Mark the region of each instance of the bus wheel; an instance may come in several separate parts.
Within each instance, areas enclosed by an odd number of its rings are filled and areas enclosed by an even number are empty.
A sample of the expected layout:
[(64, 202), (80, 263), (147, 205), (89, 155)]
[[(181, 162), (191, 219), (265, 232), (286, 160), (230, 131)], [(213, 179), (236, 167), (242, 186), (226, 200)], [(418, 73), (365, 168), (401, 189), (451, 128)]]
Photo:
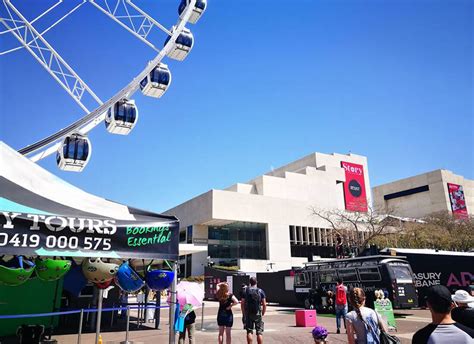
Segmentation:
[(309, 299), (307, 298), (305, 298), (304, 301), (304, 305), (305, 309), (310, 309), (312, 305)]

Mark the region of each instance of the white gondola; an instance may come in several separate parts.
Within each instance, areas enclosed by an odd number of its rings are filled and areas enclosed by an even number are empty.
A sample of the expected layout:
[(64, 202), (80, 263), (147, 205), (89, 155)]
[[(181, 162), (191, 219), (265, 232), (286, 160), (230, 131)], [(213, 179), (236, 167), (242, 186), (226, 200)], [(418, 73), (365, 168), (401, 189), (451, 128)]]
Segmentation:
[[(196, 0), (196, 2), (191, 14), (188, 20), (189, 23), (195, 24), (200, 18), (205, 11), (207, 6), (207, 0)], [(181, 0), (181, 2), (178, 8), (178, 12), (180, 16), (182, 20), (184, 15), (185, 11), (190, 3), (190, 0)]]
[(167, 65), (161, 63), (151, 71), (148, 76), (141, 81), (140, 86), (142, 93), (147, 96), (159, 98), (164, 94), (170, 85), (172, 80), (170, 71)]
[(91, 154), (91, 143), (89, 139), (85, 136), (78, 134), (72, 134), (72, 135), (65, 137), (62, 143), (58, 149), (56, 157), (57, 164), (60, 169), (67, 171), (73, 171), (78, 172), (82, 171), (87, 164), (90, 158)]
[(135, 104), (134, 100), (123, 99), (113, 105), (107, 112), (105, 119), (105, 125), (107, 129), (110, 133), (122, 135), (128, 135), (133, 128), (136, 124), (138, 119), (138, 110)]
[[(182, 32), (181, 32), (172, 46), (170, 50), (167, 54), (167, 56), (173, 59), (181, 61), (185, 59), (191, 50), (194, 44), (194, 38), (190, 30), (186, 28), (183, 28)], [(165, 46), (171, 38), (169, 35), (165, 42)], [(174, 25), (171, 31), (172, 33), (175, 29)]]

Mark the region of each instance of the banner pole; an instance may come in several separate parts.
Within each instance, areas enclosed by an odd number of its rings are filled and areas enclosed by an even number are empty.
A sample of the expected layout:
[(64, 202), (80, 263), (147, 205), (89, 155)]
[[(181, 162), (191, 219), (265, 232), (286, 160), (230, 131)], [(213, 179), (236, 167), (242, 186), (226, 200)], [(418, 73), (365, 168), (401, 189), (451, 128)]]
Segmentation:
[(176, 296), (177, 274), (177, 264), (178, 263), (174, 262), (173, 263), (172, 269), (174, 273), (174, 277), (171, 286), (171, 300), (169, 310), (169, 344), (175, 344), (175, 338), (174, 323), (176, 307), (177, 298)]
[(98, 306), (97, 313), (96, 332), (96, 336), (95, 343), (98, 344), (99, 340), (101, 323), (101, 319), (102, 307), (103, 299), (104, 289), (99, 289), (99, 293)]

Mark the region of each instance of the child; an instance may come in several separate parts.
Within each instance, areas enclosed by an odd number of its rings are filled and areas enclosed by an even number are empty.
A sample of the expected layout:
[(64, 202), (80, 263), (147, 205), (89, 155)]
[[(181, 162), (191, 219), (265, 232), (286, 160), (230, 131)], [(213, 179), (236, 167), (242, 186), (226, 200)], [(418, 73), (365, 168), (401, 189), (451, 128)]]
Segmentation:
[(179, 332), (179, 337), (178, 344), (185, 344), (186, 332), (187, 330), (188, 334), (188, 338), (189, 344), (193, 344), (194, 342), (195, 323), (196, 315), (191, 304), (187, 304), (183, 307), (183, 311), (186, 315), (184, 319), (184, 330)]

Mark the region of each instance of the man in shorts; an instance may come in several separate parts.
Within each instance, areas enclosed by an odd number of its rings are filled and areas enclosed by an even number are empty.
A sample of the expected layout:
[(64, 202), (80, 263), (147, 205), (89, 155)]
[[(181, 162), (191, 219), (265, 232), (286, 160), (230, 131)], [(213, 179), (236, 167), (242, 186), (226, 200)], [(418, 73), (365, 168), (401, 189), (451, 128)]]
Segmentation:
[(249, 286), (246, 288), (244, 297), (242, 298), (241, 305), (245, 319), (246, 319), (245, 328), (247, 332), (247, 343), (250, 344), (253, 342), (253, 330), (255, 327), (257, 338), (257, 343), (262, 344), (263, 342), (264, 323), (262, 319), (266, 311), (266, 296), (263, 290), (257, 287), (257, 281), (255, 277), (251, 277), (249, 281)]

